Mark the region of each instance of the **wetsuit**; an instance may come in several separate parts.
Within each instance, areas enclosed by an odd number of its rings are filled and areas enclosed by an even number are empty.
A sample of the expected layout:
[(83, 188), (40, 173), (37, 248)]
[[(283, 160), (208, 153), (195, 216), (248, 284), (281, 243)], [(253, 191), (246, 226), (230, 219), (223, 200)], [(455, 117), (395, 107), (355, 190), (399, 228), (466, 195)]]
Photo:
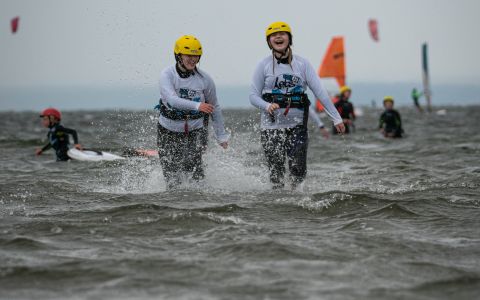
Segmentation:
[(57, 123), (57, 124), (51, 126), (47, 135), (49, 142), (40, 150), (43, 152), (51, 148), (55, 150), (57, 161), (66, 161), (70, 159), (67, 154), (69, 141), (68, 135), (72, 135), (74, 140), (74, 144), (78, 144), (78, 136), (76, 131), (72, 129), (66, 128), (61, 125)]
[[(307, 121), (309, 116), (315, 118), (315, 114), (311, 115), (314, 108), (310, 109), (310, 102), (305, 94), (307, 87), (310, 87), (314, 94), (323, 104), (326, 112), (336, 125), (342, 123), (341, 118), (330, 99), (327, 92), (322, 85), (312, 65), (305, 59), (294, 54), (290, 63), (282, 59), (278, 60), (270, 55), (259, 62), (255, 70), (251, 87), (250, 100), (251, 104), (261, 110), (261, 141), (270, 173), (270, 180), (275, 189), (284, 186), (285, 163), (287, 159), (290, 172), (290, 178), (293, 186), (303, 181), (307, 173), (306, 163), (308, 142)], [(278, 103), (280, 108), (269, 114), (267, 110), (272, 103)]]
[(402, 137), (403, 130), (402, 128), (402, 124), (400, 115), (397, 110), (390, 109), (392, 110), (385, 110), (380, 117), (379, 122), (379, 127), (380, 129), (384, 128), (384, 135), (387, 137), (393, 137), (397, 138)]
[[(217, 100), (215, 85), (209, 74), (199, 70), (188, 73), (183, 73), (174, 65), (164, 69), (161, 74), (160, 81), (160, 92), (161, 96), (160, 113), (158, 124), (157, 139), (160, 161), (168, 190), (180, 185), (183, 174), (191, 175), (191, 179), (198, 180), (204, 178), (204, 169), (202, 159), (206, 146), (206, 133), (209, 116), (212, 120), (216, 139), (220, 143), (228, 141), (229, 135), (225, 130), (222, 112)], [(214, 106), (214, 112), (210, 115), (203, 114), (199, 110), (200, 102), (206, 102)]]
[[(354, 109), (353, 104), (346, 99), (341, 95), (338, 102), (335, 103), (335, 106), (339, 113), (342, 119), (348, 119), (354, 121), (355, 119)], [(350, 132), (350, 125), (346, 123), (345, 124), (345, 134), (351, 133)], [(334, 127), (333, 129), (333, 133), (336, 134), (337, 132), (336, 128)]]
[(421, 111), (422, 111), (422, 109), (419, 103), (419, 99), (422, 95), (422, 93), (420, 93), (414, 88), (411, 93), (411, 96), (415, 106)]

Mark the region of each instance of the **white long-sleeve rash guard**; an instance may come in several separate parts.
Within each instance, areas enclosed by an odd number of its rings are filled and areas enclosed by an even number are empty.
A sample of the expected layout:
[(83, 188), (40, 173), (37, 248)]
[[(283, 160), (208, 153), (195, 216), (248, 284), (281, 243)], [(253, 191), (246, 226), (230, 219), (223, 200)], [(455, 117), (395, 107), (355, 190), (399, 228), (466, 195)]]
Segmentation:
[[(252, 105), (262, 110), (261, 119), (261, 129), (272, 129), (291, 128), (303, 123), (303, 110), (296, 108), (291, 108), (286, 116), (284, 114), (285, 108), (275, 110), (273, 123), (267, 109), (272, 104), (262, 99), (262, 95), (267, 93), (280, 94), (304, 93), (309, 86), (316, 98), (320, 100), (324, 107), (327, 114), (333, 121), (334, 125), (342, 123), (342, 119), (333, 104), (327, 92), (323, 86), (312, 65), (305, 59), (297, 55), (293, 55), (291, 64), (280, 64), (270, 56), (260, 61), (255, 70), (249, 99)], [(323, 125), (311, 106), (309, 114), (320, 128)]]
[[(223, 115), (217, 99), (215, 85), (211, 77), (203, 71), (194, 72), (195, 74), (186, 78), (182, 78), (177, 74), (175, 64), (164, 69), (161, 73), (159, 85), (162, 102), (170, 107), (180, 110), (189, 111), (198, 111), (201, 102), (206, 102), (214, 106), (214, 111), (211, 116), (213, 120), (213, 126), (216, 139), (220, 143), (229, 141), (230, 134), (225, 131)], [(184, 132), (185, 128), (185, 120), (173, 120), (160, 115), (159, 120), (159, 124), (170, 131), (179, 132)], [(187, 120), (189, 130), (195, 130), (203, 127), (203, 118)]]

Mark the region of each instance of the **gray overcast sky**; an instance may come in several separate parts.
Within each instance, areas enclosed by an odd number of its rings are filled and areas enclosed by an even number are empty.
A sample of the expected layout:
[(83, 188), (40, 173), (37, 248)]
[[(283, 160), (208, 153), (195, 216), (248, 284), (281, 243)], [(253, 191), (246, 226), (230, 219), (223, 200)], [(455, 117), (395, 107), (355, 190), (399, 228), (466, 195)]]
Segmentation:
[[(0, 2), (0, 67), (0, 86), (9, 87), (21, 86), (90, 85), (96, 86), (139, 85), (156, 86), (160, 70), (173, 62), (173, 43), (181, 34), (195, 34), (205, 47), (200, 67), (212, 75), (218, 85), (248, 85), (257, 61), (269, 54), (264, 35), (265, 27), (273, 21), (281, 20), (289, 23), (293, 29), (294, 52), (307, 58), (317, 68), (333, 35), (344, 35), (346, 40), (347, 82), (421, 82), (420, 57), (421, 42), (429, 42), (431, 78), (433, 83), (480, 84), (480, 39), (477, 32), (480, 28), (480, 1), (474, 0), (364, 0), (297, 1), (271, 0), (216, 1), (212, 0), (159, 1), (94, 0), (72, 1), (13, 0)], [(379, 23), (380, 43), (371, 41), (367, 28), (368, 18), (376, 18)], [(16, 15), (21, 17), (19, 32), (13, 36), (10, 32), (10, 19)]]

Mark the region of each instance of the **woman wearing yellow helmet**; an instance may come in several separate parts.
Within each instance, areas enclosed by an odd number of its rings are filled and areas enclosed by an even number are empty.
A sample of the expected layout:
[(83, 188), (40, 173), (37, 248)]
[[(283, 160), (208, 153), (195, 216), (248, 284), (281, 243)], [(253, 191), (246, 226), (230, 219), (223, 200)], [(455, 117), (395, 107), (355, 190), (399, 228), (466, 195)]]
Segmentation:
[(274, 22), (267, 27), (266, 34), (267, 43), (273, 54), (260, 61), (255, 70), (251, 87), (250, 100), (251, 104), (261, 110), (261, 139), (270, 172), (270, 180), (274, 188), (280, 188), (284, 186), (285, 160), (288, 161), (292, 189), (303, 181), (306, 175), (306, 161), (308, 141), (307, 122), (309, 117), (313, 118), (319, 127), (324, 127), (318, 117), (310, 106), (310, 102), (306, 94), (306, 89), (310, 88), (316, 97), (321, 100), (327, 113), (334, 122), (340, 132), (344, 132), (344, 126), (341, 118), (331, 101), (327, 92), (323, 87), (312, 65), (305, 59), (292, 53), (292, 32), (290, 26), (283, 22)]
[[(345, 132), (346, 134), (350, 133), (350, 126), (354, 126), (354, 122), (356, 118), (354, 111), (354, 106), (349, 100), (351, 94), (351, 90), (349, 86), (342, 86), (340, 89), (340, 93), (338, 96), (338, 101), (334, 104), (344, 122), (345, 128)], [(333, 128), (333, 134), (338, 134), (336, 128)]]
[(177, 40), (174, 47), (175, 64), (166, 68), (161, 72), (160, 83), (160, 114), (158, 124), (158, 135), (157, 140), (161, 165), (168, 189), (176, 188), (180, 183), (184, 173), (197, 181), (204, 178), (204, 171), (202, 156), (206, 147), (208, 121), (210, 116), (212, 117), (215, 136), (218, 142), (223, 148), (227, 148), (228, 144), (229, 134), (225, 131), (222, 112), (217, 99), (215, 85), (211, 77), (205, 72), (198, 69), (197, 65), (203, 52), (202, 46), (197, 38), (191, 35), (184, 35)]
[(385, 137), (392, 138), (398, 138), (402, 137), (403, 130), (402, 125), (401, 118), (399, 112), (394, 109), (393, 110), (394, 100), (392, 96), (385, 96), (383, 102), (385, 110), (381, 115), (379, 121), (379, 128), (381, 132)]

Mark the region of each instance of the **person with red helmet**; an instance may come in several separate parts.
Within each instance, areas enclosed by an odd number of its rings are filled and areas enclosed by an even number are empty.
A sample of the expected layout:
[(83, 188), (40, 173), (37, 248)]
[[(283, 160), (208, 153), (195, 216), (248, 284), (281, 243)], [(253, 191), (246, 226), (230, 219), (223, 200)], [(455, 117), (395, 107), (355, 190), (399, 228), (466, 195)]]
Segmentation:
[(74, 147), (81, 150), (82, 148), (78, 141), (78, 136), (76, 130), (64, 127), (60, 124), (61, 118), (61, 112), (54, 108), (48, 108), (43, 110), (40, 116), (42, 119), (42, 125), (49, 129), (47, 136), (49, 142), (42, 148), (36, 150), (36, 155), (41, 155), (45, 151), (51, 148), (55, 150), (57, 161), (66, 161), (70, 159), (67, 154), (69, 142), (68, 136), (72, 135), (74, 142)]

